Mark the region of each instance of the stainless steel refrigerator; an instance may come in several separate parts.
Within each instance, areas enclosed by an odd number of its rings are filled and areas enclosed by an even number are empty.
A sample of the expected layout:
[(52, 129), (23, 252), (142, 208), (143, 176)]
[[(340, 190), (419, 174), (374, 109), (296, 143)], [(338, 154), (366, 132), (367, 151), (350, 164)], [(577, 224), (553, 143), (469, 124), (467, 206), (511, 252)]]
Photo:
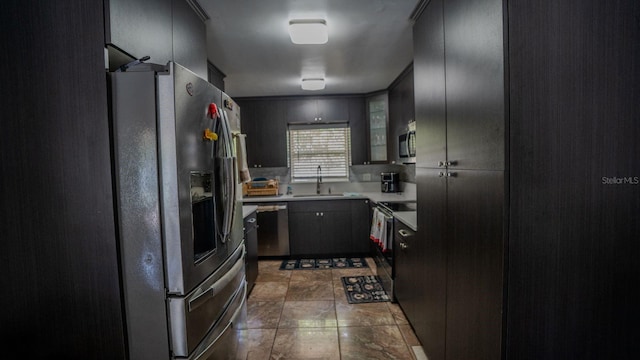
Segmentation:
[(118, 241), (128, 350), (130, 359), (234, 359), (241, 351), (239, 338), (246, 322), (246, 288), (242, 217), (233, 131), (239, 131), (239, 109), (227, 95), (179, 64), (170, 62), (166, 65), (144, 64), (130, 67), (124, 72), (109, 72), (112, 147)]

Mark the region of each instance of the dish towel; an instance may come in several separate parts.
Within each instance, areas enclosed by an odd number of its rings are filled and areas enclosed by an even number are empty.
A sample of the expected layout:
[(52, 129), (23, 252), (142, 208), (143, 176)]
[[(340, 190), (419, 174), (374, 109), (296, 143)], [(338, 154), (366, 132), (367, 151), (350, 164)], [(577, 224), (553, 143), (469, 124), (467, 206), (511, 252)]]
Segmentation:
[(244, 183), (251, 181), (251, 177), (249, 172), (246, 155), (246, 134), (237, 133), (235, 135), (237, 140), (236, 143), (236, 149), (239, 177), (241, 182)]
[(384, 251), (387, 246), (387, 218), (384, 213), (380, 211), (375, 207), (372, 218), (372, 224), (370, 234), (370, 239), (376, 244)]
[(381, 230), (379, 242), (378, 244), (383, 252), (387, 251), (391, 249), (390, 242), (391, 238), (389, 236), (389, 231), (393, 228), (389, 225), (393, 220), (392, 218), (386, 215), (382, 212), (380, 212), (380, 217), (379, 221), (381, 224)]
[(390, 228), (388, 225), (392, 218), (387, 216), (381, 211), (376, 208), (374, 208), (372, 219), (372, 223), (370, 233), (370, 239), (376, 244), (380, 247), (383, 252), (391, 249), (390, 237), (388, 233)]

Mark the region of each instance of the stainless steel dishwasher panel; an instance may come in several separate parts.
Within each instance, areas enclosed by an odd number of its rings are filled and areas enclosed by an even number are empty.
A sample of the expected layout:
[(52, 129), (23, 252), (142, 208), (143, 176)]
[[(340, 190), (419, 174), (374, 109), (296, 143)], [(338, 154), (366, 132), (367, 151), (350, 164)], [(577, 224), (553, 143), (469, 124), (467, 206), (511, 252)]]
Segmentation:
[(270, 203), (266, 204), (257, 204), (258, 242), (258, 257), (281, 256), (286, 256), (290, 255), (289, 242), (288, 215), (287, 203)]

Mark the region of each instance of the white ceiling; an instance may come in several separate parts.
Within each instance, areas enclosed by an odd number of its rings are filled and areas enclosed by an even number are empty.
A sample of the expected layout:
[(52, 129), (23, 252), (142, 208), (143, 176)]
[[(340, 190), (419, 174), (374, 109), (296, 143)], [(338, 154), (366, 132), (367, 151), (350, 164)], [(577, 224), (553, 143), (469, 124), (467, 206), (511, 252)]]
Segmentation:
[[(210, 18), (206, 23), (208, 59), (225, 74), (225, 90), (231, 97), (367, 93), (386, 88), (412, 62), (412, 24), (409, 18), (418, 0), (197, 0)], [(326, 19), (329, 33), (329, 42), (323, 45), (296, 45), (292, 43), (288, 34), (288, 20), (303, 19), (317, 18)], [(317, 91), (303, 91), (300, 86), (301, 77), (325, 77), (326, 89)]]

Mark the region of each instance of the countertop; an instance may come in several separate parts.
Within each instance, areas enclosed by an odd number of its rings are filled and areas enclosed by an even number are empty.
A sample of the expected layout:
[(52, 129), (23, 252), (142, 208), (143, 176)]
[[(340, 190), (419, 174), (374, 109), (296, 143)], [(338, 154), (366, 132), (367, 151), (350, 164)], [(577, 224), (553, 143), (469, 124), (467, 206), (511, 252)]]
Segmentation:
[(417, 212), (415, 211), (400, 211), (396, 212), (392, 212), (395, 219), (397, 219), (410, 228), (415, 231), (417, 231)]
[(242, 206), (243, 214), (243, 219), (250, 215), (252, 212), (256, 211), (258, 207), (255, 205), (244, 205)]
[[(367, 199), (376, 204), (380, 202), (399, 203), (416, 202), (415, 194), (401, 193), (365, 192), (344, 192), (346, 193), (328, 194), (305, 194), (268, 196), (260, 196), (244, 197), (242, 201), (246, 204), (271, 203), (278, 202), (303, 201), (338, 200), (345, 199)], [(398, 211), (393, 213), (397, 219), (408, 226), (415, 231), (417, 230), (417, 216), (416, 211)], [(243, 205), (243, 212), (244, 217), (248, 216), (251, 212), (257, 210), (257, 205)]]
[(267, 196), (258, 196), (244, 197), (242, 202), (247, 203), (278, 202), (320, 200), (360, 199), (369, 199), (375, 203), (382, 202), (415, 202), (416, 200), (415, 195), (403, 193), (362, 192), (343, 192), (345, 193), (329, 194), (323, 194), (319, 195), (315, 194), (299, 194), (289, 195)]

